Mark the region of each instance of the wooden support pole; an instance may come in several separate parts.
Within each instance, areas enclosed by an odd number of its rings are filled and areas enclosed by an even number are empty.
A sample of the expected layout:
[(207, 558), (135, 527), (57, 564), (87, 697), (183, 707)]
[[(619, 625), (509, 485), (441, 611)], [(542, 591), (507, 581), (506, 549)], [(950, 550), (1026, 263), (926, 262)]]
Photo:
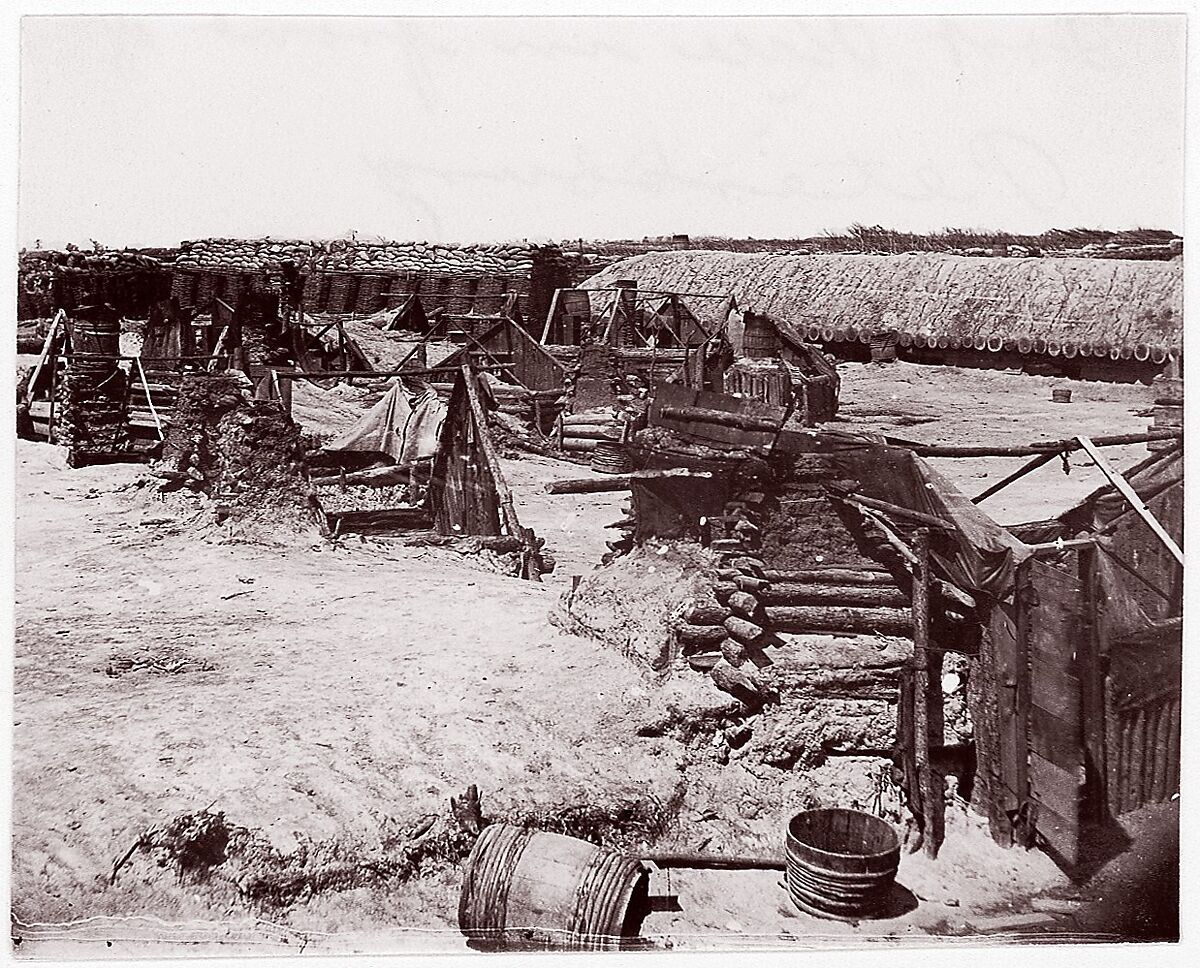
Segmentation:
[(930, 758), (931, 692), (929, 654), (929, 532), (920, 528), (913, 534), (913, 552), (916, 557), (914, 569), (912, 615), (913, 659), (915, 671), (914, 696), (914, 753), (919, 776), (924, 823), (923, 850), (927, 857), (936, 858), (944, 836), (944, 781), (934, 769)]
[(990, 486), (978, 495), (971, 499), (973, 504), (978, 504), (1029, 473), (1054, 459), (1058, 453), (1051, 452), (1034, 457), (1020, 468), (1007, 476), (1000, 481)]
[(1117, 491), (1121, 494), (1181, 566), (1185, 563), (1182, 551), (1125, 478), (1108, 461), (1099, 451), (1096, 444), (1086, 436), (1080, 434), (1076, 439)]
[(905, 508), (891, 503), (857, 494), (852, 493), (841, 496), (843, 500), (860, 508), (869, 508), (900, 517), (904, 517), (930, 527), (941, 529), (947, 529), (951, 526), (945, 521), (925, 513)]
[(751, 869), (786, 870), (786, 860), (781, 857), (745, 855), (712, 854), (696, 852), (662, 852), (643, 852), (640, 858), (662, 868), (725, 869)]
[(140, 358), (135, 357), (135, 362), (144, 392), (146, 396), (148, 406), (155, 423), (157, 433), (160, 441), (165, 439), (162, 422), (154, 405), (152, 400), (148, 383)]

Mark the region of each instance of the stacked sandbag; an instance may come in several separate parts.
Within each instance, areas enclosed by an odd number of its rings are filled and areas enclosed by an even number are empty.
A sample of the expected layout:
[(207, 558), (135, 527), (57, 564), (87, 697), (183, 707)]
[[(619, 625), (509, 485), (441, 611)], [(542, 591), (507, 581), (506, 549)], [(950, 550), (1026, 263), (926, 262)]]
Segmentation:
[(159, 259), (133, 251), (94, 252), (35, 250), (20, 253), (18, 265), (18, 320), (52, 317), (60, 309), (70, 311), (80, 306), (107, 303), (113, 306), (120, 315), (145, 318), (151, 304), (169, 294), (171, 282), (170, 269)]
[(204, 282), (206, 277), (232, 278), (251, 273), (261, 275), (279, 273), (286, 262), (296, 265), (303, 274), (303, 296), (305, 311), (368, 314), (399, 305), (408, 293), (419, 293), (429, 312), (439, 309), (453, 313), (498, 313), (510, 295), (518, 295), (520, 313), (537, 327), (543, 319), (556, 289), (572, 285), (578, 276), (579, 256), (565, 255), (558, 247), (515, 243), (451, 245), (423, 242), (344, 241), (316, 242), (273, 240), (208, 239), (185, 242), (174, 264), (173, 294), (184, 305), (199, 305), (219, 294), (220, 282)]
[(470, 275), (527, 275), (532, 271), (535, 258), (544, 247), (524, 243), (476, 244), (459, 246), (422, 242), (365, 242), (351, 241), (311, 242), (264, 240), (208, 239), (184, 242), (175, 269), (186, 270), (195, 269), (231, 272), (277, 270), (284, 261), (293, 261), (312, 270), (341, 271), (393, 275), (404, 272), (436, 272)]

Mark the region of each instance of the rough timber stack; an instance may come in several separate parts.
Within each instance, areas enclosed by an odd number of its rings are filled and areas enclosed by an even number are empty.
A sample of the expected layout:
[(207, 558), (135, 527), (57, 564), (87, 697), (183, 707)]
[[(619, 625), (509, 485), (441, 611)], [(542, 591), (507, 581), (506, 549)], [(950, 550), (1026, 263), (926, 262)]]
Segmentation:
[(935, 254), (901, 255), (787, 255), (771, 253), (744, 254), (722, 251), (659, 251), (621, 260), (586, 282), (588, 289), (612, 285), (618, 280), (637, 280), (638, 286), (678, 291), (732, 292), (739, 306), (779, 319), (842, 358), (869, 358), (879, 342), (888, 340), (901, 357), (920, 362), (994, 366), (1041, 366), (1071, 376), (1098, 379), (1150, 379), (1182, 351), (1183, 263), (1089, 258), (990, 258)]
[(289, 262), (303, 274), (303, 300), (306, 313), (369, 313), (401, 305), (408, 294), (418, 294), (426, 311), (490, 314), (499, 312), (508, 296), (516, 294), (521, 312), (527, 318), (543, 318), (556, 288), (570, 284), (570, 267), (576, 260), (555, 247), (522, 243), (454, 246), (419, 242), (375, 242), (353, 241), (313, 242), (273, 240), (208, 239), (184, 242), (174, 265), (172, 293), (183, 306), (203, 307), (215, 295), (232, 304), (252, 280), (279, 273)]

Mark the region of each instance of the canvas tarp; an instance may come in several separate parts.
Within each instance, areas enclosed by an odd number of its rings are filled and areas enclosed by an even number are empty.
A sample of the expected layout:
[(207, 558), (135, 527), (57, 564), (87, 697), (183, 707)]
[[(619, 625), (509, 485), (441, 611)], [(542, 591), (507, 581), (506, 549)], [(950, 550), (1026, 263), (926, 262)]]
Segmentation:
[(382, 399), (346, 432), (325, 446), (324, 450), (383, 454), (392, 458), (398, 465), (407, 466), (421, 459), (433, 457), (437, 453), (439, 435), (447, 410), (432, 388), (426, 385), (408, 386), (397, 380)]

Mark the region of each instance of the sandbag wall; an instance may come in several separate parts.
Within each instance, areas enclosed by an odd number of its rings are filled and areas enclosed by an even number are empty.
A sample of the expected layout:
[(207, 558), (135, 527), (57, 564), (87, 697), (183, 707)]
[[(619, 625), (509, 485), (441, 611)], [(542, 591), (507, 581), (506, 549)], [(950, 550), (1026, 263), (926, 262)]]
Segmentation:
[[(201, 306), (225, 285), (238, 285), (232, 279), (277, 272), (286, 260), (298, 265), (304, 275), (304, 304), (306, 312), (367, 314), (399, 305), (406, 293), (418, 292), (428, 312), (438, 309), (456, 313), (498, 313), (511, 293), (518, 295), (520, 311), (527, 320), (543, 321), (555, 289), (569, 285), (578, 257), (566, 256), (557, 247), (520, 244), (450, 246), (421, 243), (306, 242), (214, 239), (186, 242), (175, 264), (174, 293), (184, 306)], [(230, 277), (224, 284), (216, 277)]]
[(17, 318), (21, 320), (52, 317), (59, 309), (70, 312), (81, 306), (104, 304), (112, 305), (119, 315), (129, 318), (146, 318), (151, 305), (170, 294), (171, 270), (153, 258), (125, 252), (87, 254), (76, 252), (39, 251), (23, 253), (18, 261)]

